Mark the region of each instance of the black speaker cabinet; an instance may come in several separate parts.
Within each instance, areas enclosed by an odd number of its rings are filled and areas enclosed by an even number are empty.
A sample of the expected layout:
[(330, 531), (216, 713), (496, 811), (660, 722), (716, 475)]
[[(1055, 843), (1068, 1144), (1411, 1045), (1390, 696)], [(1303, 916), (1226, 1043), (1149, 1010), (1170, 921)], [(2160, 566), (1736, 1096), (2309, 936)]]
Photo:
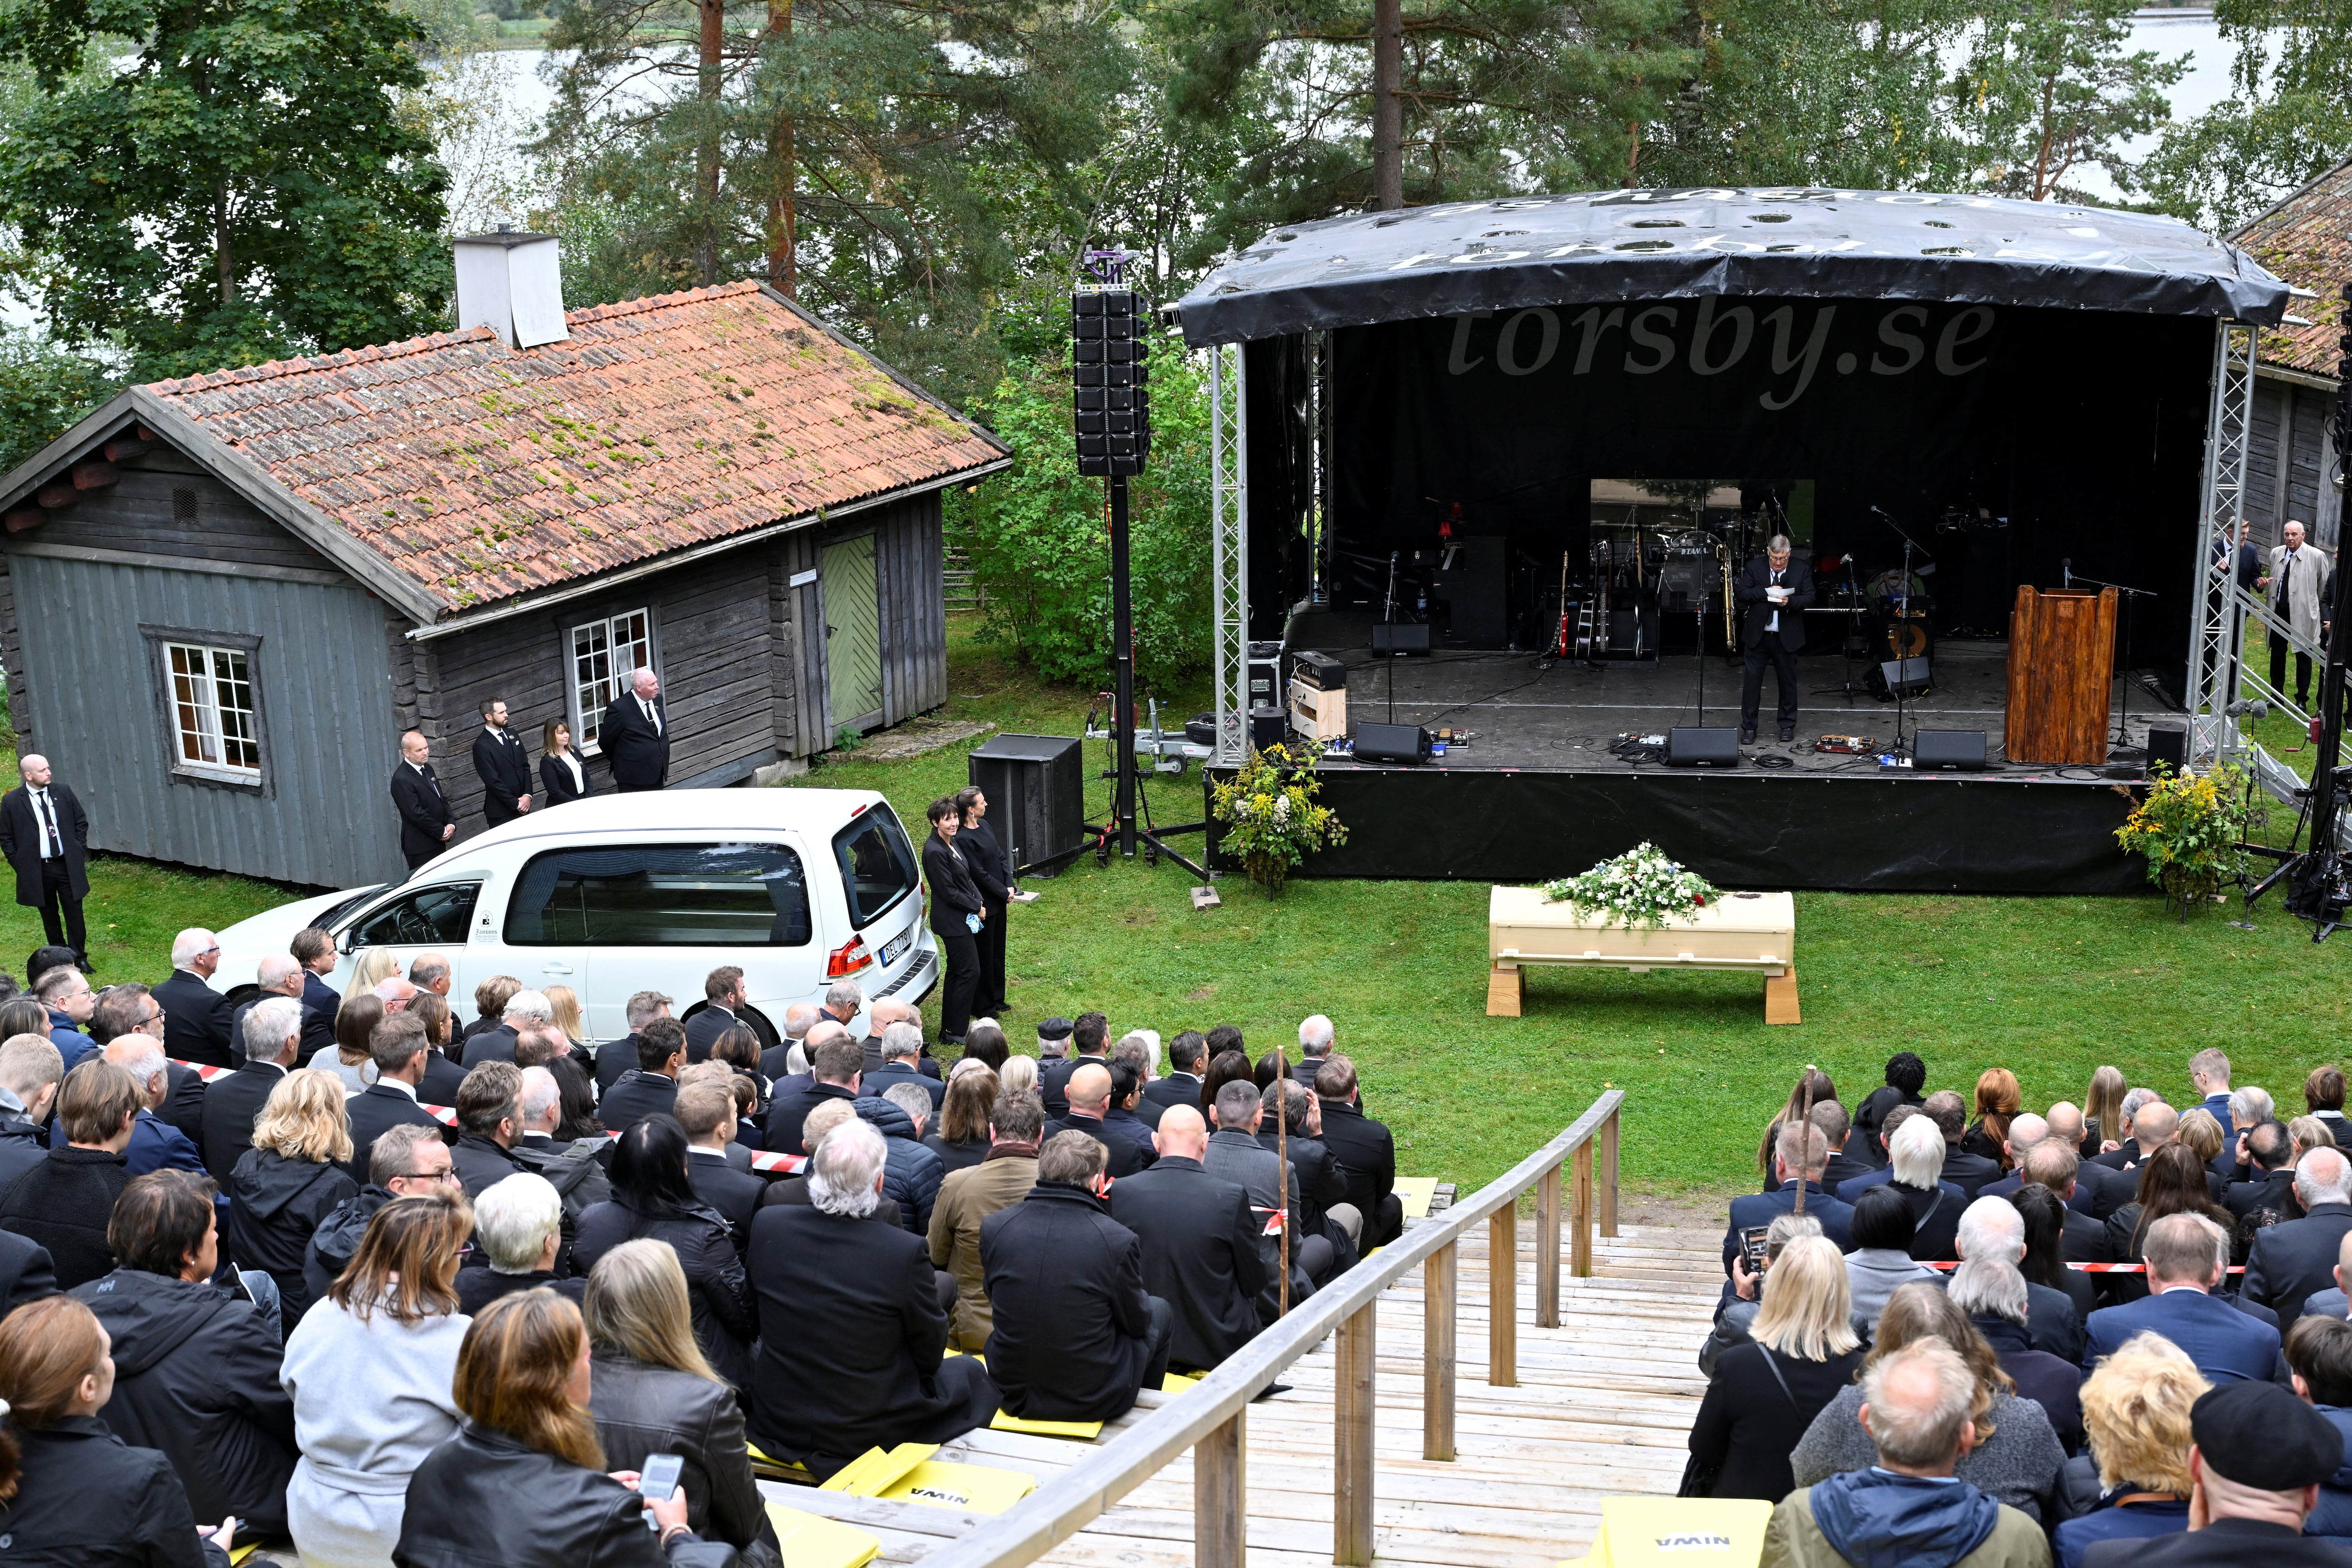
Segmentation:
[(2184, 727), (2176, 725), (2151, 725), (2147, 733), (2147, 764), (2151, 773), (2158, 763), (2165, 763), (2175, 774), (2184, 770), (2187, 763), (2188, 731)]
[(1738, 765), (1738, 730), (1728, 727), (1675, 727), (1669, 731), (1666, 761), (1668, 765), (1681, 767), (1732, 768)]
[(1282, 743), (1286, 737), (1288, 725), (1286, 709), (1276, 705), (1269, 704), (1251, 707), (1248, 719), (1251, 745), (1262, 752)]
[(990, 824), (1017, 870), (1025, 873), (1040, 862), (1076, 852), (1085, 841), (1082, 742), (1078, 737), (1001, 733), (968, 753), (968, 778), (988, 796)]
[(1417, 623), (1377, 623), (1372, 626), (1370, 646), (1375, 656), (1427, 656), (1431, 651), (1431, 629), (1428, 625)]
[(1356, 761), (1416, 763), (1429, 757), (1431, 742), (1428, 731), (1421, 726), (1364, 722), (1355, 726), (1352, 754)]
[(1449, 608), (1448, 642), (1454, 647), (1501, 648), (1509, 643), (1506, 577), (1506, 541), (1500, 537), (1464, 538), (1440, 552), (1447, 563), (1439, 573), (1433, 588)]
[(1987, 768), (1987, 738), (1984, 731), (1921, 730), (1915, 734), (1913, 757), (1915, 767), (1921, 770), (1981, 772)]

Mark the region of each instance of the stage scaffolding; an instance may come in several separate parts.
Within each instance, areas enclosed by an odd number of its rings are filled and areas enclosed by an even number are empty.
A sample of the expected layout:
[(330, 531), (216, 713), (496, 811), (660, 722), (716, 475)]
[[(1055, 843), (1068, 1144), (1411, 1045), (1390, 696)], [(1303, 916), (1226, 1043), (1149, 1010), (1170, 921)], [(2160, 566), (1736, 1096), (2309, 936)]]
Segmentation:
[(1247, 429), (1244, 374), (1244, 345), (1221, 342), (1209, 348), (1213, 451), (1213, 657), (1216, 721), (1216, 763), (1237, 767), (1245, 761), (1248, 742), (1247, 662)]

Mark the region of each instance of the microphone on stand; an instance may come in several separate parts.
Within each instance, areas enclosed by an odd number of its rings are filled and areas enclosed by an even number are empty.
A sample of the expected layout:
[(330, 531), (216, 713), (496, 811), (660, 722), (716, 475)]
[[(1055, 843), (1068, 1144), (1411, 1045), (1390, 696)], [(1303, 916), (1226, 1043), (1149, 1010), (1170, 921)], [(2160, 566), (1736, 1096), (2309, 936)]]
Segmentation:
[(2062, 558), (2062, 575), (2063, 585), (2066, 589), (2071, 590), (2071, 558)]

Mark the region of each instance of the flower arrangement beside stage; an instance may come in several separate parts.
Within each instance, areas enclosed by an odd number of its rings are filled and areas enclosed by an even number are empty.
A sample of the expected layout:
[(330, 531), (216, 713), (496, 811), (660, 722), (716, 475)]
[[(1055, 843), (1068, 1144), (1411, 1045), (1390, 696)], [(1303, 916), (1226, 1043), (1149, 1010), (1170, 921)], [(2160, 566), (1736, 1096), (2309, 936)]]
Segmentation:
[(1248, 875), (1272, 894), (1278, 892), (1290, 869), (1313, 851), (1346, 842), (1347, 831), (1329, 806), (1317, 804), (1319, 784), (1315, 769), (1324, 747), (1312, 740), (1251, 752), (1232, 782), (1214, 786), (1210, 813), (1223, 828), (1220, 849), (1239, 858)]
[(1578, 877), (1554, 879), (1542, 886), (1548, 901), (1572, 903), (1580, 915), (1589, 911), (1608, 915), (1612, 924), (1650, 929), (1703, 908), (1721, 897), (1715, 887), (1670, 858), (1655, 846), (1645, 841), (1623, 855), (1602, 861)]
[(2222, 886), (2239, 879), (2248, 860), (2242, 847), (2251, 817), (2243, 773), (2227, 763), (2203, 775), (2189, 772), (2174, 773), (2158, 763), (2147, 796), (2115, 836), (2124, 851), (2145, 856), (2148, 880), (2159, 886), (2168, 900), (2179, 900), (2184, 921), (2192, 904), (2210, 902)]

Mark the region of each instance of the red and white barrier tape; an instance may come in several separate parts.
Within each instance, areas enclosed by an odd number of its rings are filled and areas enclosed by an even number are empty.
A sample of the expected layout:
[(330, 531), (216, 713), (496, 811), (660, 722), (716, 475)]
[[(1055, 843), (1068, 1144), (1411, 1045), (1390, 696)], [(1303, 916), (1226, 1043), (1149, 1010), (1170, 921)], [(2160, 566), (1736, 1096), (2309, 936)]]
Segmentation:
[[(2147, 1271), (2145, 1263), (2095, 1263), (2069, 1261), (2064, 1266), (2070, 1269), (2092, 1274), (2143, 1274)], [(1955, 1270), (1960, 1265), (1956, 1261), (1934, 1261), (1924, 1264), (1927, 1268), (1946, 1271)], [(2243, 1274), (2243, 1266), (2231, 1266), (2227, 1271), (2232, 1274)]]

